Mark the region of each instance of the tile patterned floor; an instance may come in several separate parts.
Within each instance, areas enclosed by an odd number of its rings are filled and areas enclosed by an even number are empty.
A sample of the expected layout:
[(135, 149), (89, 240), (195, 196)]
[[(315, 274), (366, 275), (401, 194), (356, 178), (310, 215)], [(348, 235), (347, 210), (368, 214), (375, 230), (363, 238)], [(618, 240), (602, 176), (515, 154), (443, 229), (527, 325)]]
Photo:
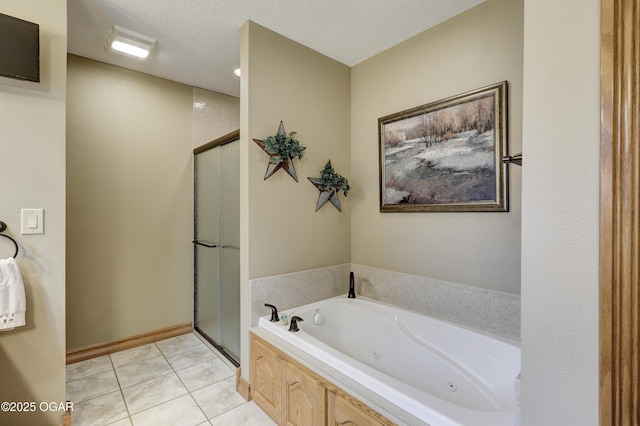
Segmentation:
[(67, 399), (73, 402), (72, 425), (77, 426), (142, 426), (146, 425), (161, 426), (235, 426), (271, 426), (276, 424), (252, 402), (247, 402), (235, 390), (235, 372), (223, 356), (192, 333), (73, 364), (67, 366)]

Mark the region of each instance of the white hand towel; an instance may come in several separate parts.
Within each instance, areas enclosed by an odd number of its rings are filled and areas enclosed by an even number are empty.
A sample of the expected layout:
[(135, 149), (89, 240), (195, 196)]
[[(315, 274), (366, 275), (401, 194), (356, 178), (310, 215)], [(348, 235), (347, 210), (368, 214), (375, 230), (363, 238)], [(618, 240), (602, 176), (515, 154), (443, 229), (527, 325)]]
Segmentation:
[(23, 280), (17, 264), (13, 257), (8, 259), (0, 259), (0, 331), (7, 331), (19, 326), (25, 325), (25, 321), (26, 301)]

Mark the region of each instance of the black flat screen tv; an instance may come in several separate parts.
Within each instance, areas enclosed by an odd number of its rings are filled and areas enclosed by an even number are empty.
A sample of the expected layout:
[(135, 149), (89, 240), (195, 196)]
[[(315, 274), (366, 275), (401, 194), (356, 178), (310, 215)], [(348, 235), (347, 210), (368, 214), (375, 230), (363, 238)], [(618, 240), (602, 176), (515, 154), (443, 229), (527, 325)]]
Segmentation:
[(36, 82), (40, 82), (39, 37), (39, 25), (35, 23), (30, 22), (6, 15), (0, 13), (0, 76)]

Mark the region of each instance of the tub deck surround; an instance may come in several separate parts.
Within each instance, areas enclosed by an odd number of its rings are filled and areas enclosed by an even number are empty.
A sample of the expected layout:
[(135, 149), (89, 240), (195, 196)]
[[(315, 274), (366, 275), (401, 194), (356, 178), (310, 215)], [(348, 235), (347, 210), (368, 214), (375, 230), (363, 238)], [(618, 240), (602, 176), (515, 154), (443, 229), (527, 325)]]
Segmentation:
[(519, 341), (520, 337), (520, 295), (508, 293), (466, 285), (355, 264), (351, 264), (351, 270), (355, 273), (356, 287), (356, 294), (361, 295), (422, 314), (442, 319), (483, 332)]
[(251, 298), (251, 327), (256, 326), (260, 317), (270, 312), (263, 304), (268, 303), (276, 306), (278, 310), (283, 310), (336, 296), (347, 292), (348, 288), (351, 264), (336, 265), (280, 275), (254, 279), (250, 280)]
[(296, 315), (304, 319), (297, 334), (288, 332), (288, 328), (269, 321), (268, 316), (260, 319), (259, 326), (252, 331), (279, 347), (294, 353), (313, 369), (384, 415), (400, 424), (499, 426), (517, 424), (515, 382), (520, 370), (520, 350), (516, 342), (490, 336), (363, 297), (347, 300), (346, 295), (283, 311), (290, 317)]
[(352, 270), (355, 275), (356, 294), (361, 295), (422, 314), (435, 317), (477, 330), (514, 340), (520, 340), (520, 295), (449, 282), (356, 264), (343, 264), (268, 277), (258, 278), (250, 280), (251, 298), (251, 327), (256, 326), (260, 317), (269, 313), (264, 303), (274, 304), (279, 310), (283, 310), (340, 295), (348, 292), (349, 274)]

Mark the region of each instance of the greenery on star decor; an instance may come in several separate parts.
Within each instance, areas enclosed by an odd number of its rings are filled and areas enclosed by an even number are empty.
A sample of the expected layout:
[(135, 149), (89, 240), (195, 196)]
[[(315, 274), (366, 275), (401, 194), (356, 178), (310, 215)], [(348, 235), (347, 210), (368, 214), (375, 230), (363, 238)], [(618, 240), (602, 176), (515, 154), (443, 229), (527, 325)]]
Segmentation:
[(347, 196), (351, 188), (350, 187), (347, 179), (336, 172), (335, 171), (331, 164), (331, 161), (328, 161), (321, 172), (321, 177), (320, 179), (325, 191), (332, 189), (334, 189), (338, 192), (343, 191), (344, 196)]
[(281, 163), (293, 158), (298, 157), (298, 159), (302, 159), (306, 147), (300, 144), (299, 141), (293, 138), (297, 132), (291, 131), (288, 136), (284, 133), (279, 133), (275, 136), (270, 136), (264, 139), (263, 138), (264, 149), (270, 156), (269, 162), (273, 164)]
[(351, 188), (350, 187), (347, 179), (336, 172), (333, 168), (330, 159), (321, 171), (321, 177), (317, 178), (308, 177), (308, 179), (320, 192), (316, 207), (316, 212), (329, 201), (340, 211), (341, 211), (340, 201), (338, 195), (341, 190), (346, 197)]
[(280, 169), (284, 169), (296, 182), (298, 181), (293, 162), (295, 157), (302, 158), (306, 148), (299, 143), (294, 137), (297, 132), (291, 132), (287, 137), (283, 122), (281, 121), (276, 135), (268, 137), (262, 140), (258, 139), (253, 139), (255, 143), (259, 145), (270, 157), (264, 179), (267, 179)]

